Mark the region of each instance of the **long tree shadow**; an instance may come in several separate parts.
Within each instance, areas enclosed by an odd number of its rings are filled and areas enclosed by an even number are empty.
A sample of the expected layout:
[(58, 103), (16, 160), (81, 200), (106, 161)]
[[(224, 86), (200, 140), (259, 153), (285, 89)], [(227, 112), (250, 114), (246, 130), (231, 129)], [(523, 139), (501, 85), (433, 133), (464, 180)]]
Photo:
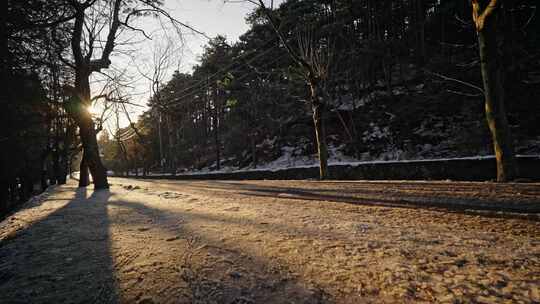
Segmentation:
[[(301, 195), (305, 194), (354, 198), (378, 198), (385, 197), (395, 201), (401, 200), (406, 202), (430, 205), (430, 198), (434, 204), (445, 205), (441, 201), (453, 206), (460, 207), (459, 201), (463, 201), (466, 205), (480, 209), (494, 209), (511, 211), (513, 209), (525, 210), (529, 208), (531, 212), (540, 212), (540, 185), (531, 184), (499, 184), (469, 183), (419, 182), (394, 182), (367, 181), (358, 183), (328, 182), (316, 182), (312, 188), (304, 186), (278, 186), (257, 184), (253, 185), (238, 182), (216, 181), (215, 183), (219, 185), (239, 187), (251, 191), (265, 191), (284, 192)], [(511, 203), (515, 200), (516, 192), (521, 198), (521, 205), (527, 206), (515, 206)]]
[[(79, 188), (75, 192), (69, 203), (21, 231), (11, 238), (0, 243), (0, 261), (0, 303), (115, 303), (118, 299), (111, 250), (111, 242), (109, 232), (109, 220), (107, 214), (107, 202), (111, 194), (106, 190), (95, 191), (87, 198), (87, 189)], [(73, 190), (74, 187), (64, 186)]]
[[(206, 182), (196, 182), (184, 183), (182, 187), (211, 191), (233, 191), (237, 194), (246, 196), (275, 197), (279, 196), (284, 198), (320, 202), (328, 201), (358, 205), (387, 207), (411, 209), (429, 209), (443, 212), (473, 214), (481, 214), (486, 217), (505, 218), (529, 218), (535, 220), (539, 218), (535, 216), (525, 216), (512, 213), (540, 213), (540, 198), (536, 196), (528, 200), (514, 203), (506, 199), (489, 197), (474, 197), (476, 189), (467, 184), (458, 186), (466, 189), (470, 193), (453, 195), (447, 194), (453, 191), (441, 183), (428, 182), (427, 185), (436, 185), (444, 189), (424, 189), (424, 192), (417, 190), (424, 184), (416, 183), (395, 188), (370, 189), (369, 185), (375, 184), (383, 187), (385, 182), (368, 182), (368, 185), (353, 185), (345, 189), (336, 187), (315, 189), (303, 186), (281, 186), (255, 184), (231, 181), (208, 181)], [(518, 185), (536, 195), (539, 187), (527, 185), (523, 186)], [(404, 190), (411, 187), (417, 192), (409, 193)], [(147, 181), (154, 184), (159, 181)], [(441, 195), (441, 190), (447, 193)]]
[[(270, 234), (267, 227), (272, 226), (271, 230), (275, 230), (284, 235), (289, 233), (294, 229), (294, 234), (306, 238), (315, 239), (321, 236), (321, 231), (311, 227), (298, 227), (284, 223), (273, 223), (265, 222), (262, 226), (259, 220), (243, 216), (232, 216), (225, 214), (213, 214), (192, 210), (188, 212), (170, 211), (166, 212), (149, 206), (143, 203), (137, 202), (132, 202), (123, 201), (119, 202), (111, 202), (111, 205), (128, 208), (133, 210), (142, 215), (147, 219), (154, 219), (159, 218), (160, 225), (159, 229), (174, 235), (182, 234), (185, 236), (198, 236), (197, 231), (187, 230), (176, 224), (174, 220), (187, 216), (193, 220), (214, 223), (220, 225), (227, 225), (253, 231), (264, 228), (266, 234)], [(340, 235), (340, 232), (332, 231), (331, 233), (333, 236)], [(141, 225), (147, 221), (140, 219)], [(206, 238), (201, 241), (211, 241)], [(341, 237), (346, 237), (346, 235), (341, 235)]]
[[(183, 240), (182, 253), (176, 257), (171, 252), (175, 244), (161, 241), (156, 249), (172, 268), (175, 263), (183, 270), (174, 278), (166, 277), (166, 284), (175, 284), (188, 290), (189, 296), (176, 295), (174, 290), (166, 287), (159, 295), (150, 293), (155, 302), (198, 303), (332, 303), (324, 290), (313, 286), (308, 287), (293, 277), (287, 265), (269, 261), (264, 256), (255, 254), (243, 246), (226, 245), (216, 240), (220, 234), (216, 232), (215, 239), (190, 228), (186, 228), (184, 220), (204, 221), (222, 225), (229, 224), (243, 226), (248, 230), (257, 224), (251, 221), (238, 221), (230, 218), (198, 213), (186, 213), (153, 207), (144, 202), (120, 200), (113, 200), (110, 204), (116, 208), (127, 210), (124, 214), (138, 214), (129, 218), (129, 226), (136, 227), (143, 226), (152, 231), (152, 239), (163, 239), (169, 236), (179, 236)], [(144, 249), (148, 244), (139, 242), (134, 245), (141, 255), (151, 257), (156, 251), (144, 253)], [(125, 218), (112, 216), (113, 226), (115, 221), (127, 228)], [(154, 278), (147, 278), (153, 282), (165, 280), (160, 274), (153, 274)], [(125, 265), (124, 269), (133, 270), (133, 261), (130, 265)], [(128, 302), (134, 302), (129, 296), (121, 300)], [(117, 270), (122, 277), (123, 270), (121, 266)], [(126, 290), (126, 294), (138, 293), (131, 290)], [(178, 219), (182, 219), (182, 224), (178, 224)], [(191, 245), (189, 239), (195, 240)], [(147, 271), (140, 268), (141, 273)], [(179, 279), (183, 282), (174, 282)]]
[[(223, 182), (224, 184), (250, 191), (242, 194), (250, 195), (254, 192), (262, 196), (268, 196), (285, 193), (290, 194), (290, 198), (318, 201), (329, 201), (363, 205), (408, 208), (435, 208), (441, 211), (468, 213), (478, 213), (474, 211), (495, 211), (540, 213), (540, 196), (517, 204), (513, 203), (507, 199), (499, 198), (484, 198), (471, 196), (479, 190), (466, 185), (463, 187), (471, 193), (450, 195), (458, 192), (457, 189), (448, 189), (448, 187), (433, 189), (426, 188), (421, 185), (408, 185), (395, 188), (386, 188), (370, 189), (369, 184), (385, 185), (382, 183), (371, 182), (366, 185), (355, 185), (349, 188), (312, 189), (305, 187), (282, 187), (254, 185), (248, 185), (236, 182)], [(512, 215), (506, 214), (485, 213), (486, 216), (500, 217), (499, 216), (507, 217)], [(404, 190), (412, 187), (415, 193), (409, 193)], [(440, 186), (445, 184), (436, 183)]]
[[(137, 245), (114, 237), (114, 248), (111, 231), (123, 230), (121, 237), (134, 237), (130, 225), (149, 225), (156, 228), (151, 230), (151, 239), (159, 236), (156, 230), (162, 229), (167, 234), (179, 235), (187, 239), (194, 237), (199, 240), (199, 244), (206, 244), (205, 248), (185, 248), (179, 255), (201, 256), (204, 260), (190, 263), (189, 259), (180, 259), (180, 265), (167, 260), (167, 269), (150, 264), (150, 270), (145, 269), (139, 273), (141, 277), (135, 287), (137, 293), (147, 293), (162, 302), (176, 303), (249, 303), (254, 299), (262, 303), (309, 303), (330, 302), (320, 288), (309, 289), (292, 277), (285, 266), (278, 267), (261, 257), (244, 252), (238, 248), (226, 248), (222, 246), (212, 246), (212, 241), (178, 226), (176, 221), (180, 216), (149, 207), (144, 202), (127, 202), (121, 197), (112, 199), (112, 193), (107, 190), (95, 191), (88, 198), (86, 189), (77, 189), (69, 202), (59, 202), (61, 207), (0, 243), (0, 303), (112, 303), (137, 301), (147, 299), (124, 297), (130, 291), (120, 284), (123, 270), (139, 266), (133, 261), (123, 261), (114, 259), (125, 254), (125, 250), (137, 251)], [(178, 280), (172, 281), (157, 281), (156, 289), (137, 289), (147, 278), (151, 281), (161, 276), (160, 272), (174, 271), (180, 266), (188, 270), (175, 274)], [(141, 256), (146, 264), (158, 255), (171, 256), (165, 251), (170, 247), (165, 246), (156, 251)], [(111, 208), (125, 207), (143, 216), (136, 216), (130, 212), (111, 215)], [(222, 261), (230, 256), (242, 274), (229, 273), (230, 264)], [(185, 297), (178, 290), (190, 288), (192, 296)], [(207, 257), (214, 257), (214, 263), (208, 264)], [(160, 245), (169, 244), (162, 240)]]

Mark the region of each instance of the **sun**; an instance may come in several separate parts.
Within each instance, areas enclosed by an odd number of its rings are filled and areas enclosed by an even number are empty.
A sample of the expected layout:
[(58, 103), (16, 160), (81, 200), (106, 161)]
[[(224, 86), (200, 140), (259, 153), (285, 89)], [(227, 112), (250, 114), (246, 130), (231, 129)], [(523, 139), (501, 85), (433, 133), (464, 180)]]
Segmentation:
[(101, 108), (95, 103), (92, 104), (86, 107), (87, 112), (91, 114), (92, 116), (96, 116), (101, 114)]

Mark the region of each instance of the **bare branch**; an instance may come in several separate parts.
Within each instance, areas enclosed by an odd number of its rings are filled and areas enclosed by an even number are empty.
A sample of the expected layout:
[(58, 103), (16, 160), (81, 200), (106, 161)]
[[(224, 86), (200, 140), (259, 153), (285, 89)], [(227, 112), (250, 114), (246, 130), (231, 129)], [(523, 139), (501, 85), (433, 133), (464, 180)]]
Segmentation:
[(120, 26), (120, 22), (119, 18), (120, 8), (122, 0), (115, 0), (112, 12), (112, 21), (104, 48), (100, 59), (90, 61), (90, 69), (93, 71), (99, 71), (100, 69), (109, 67), (110, 63), (111, 63), (109, 58), (114, 48), (117, 31)]
[(483, 12), (480, 12), (480, 5), (479, 0), (472, 0), (472, 12), (473, 20), (475, 24), (477, 32), (479, 32), (483, 30), (485, 23), (486, 18), (488, 18), (498, 6), (498, 4), (497, 0), (490, 0), (490, 1), (486, 7), (484, 8)]
[(424, 69), (425, 72), (432, 75), (439, 77), (445, 80), (456, 82), (474, 89), (479, 91), (482, 95), (484, 94), (484, 90), (481, 88), (473, 84), (457, 79), (450, 77)]

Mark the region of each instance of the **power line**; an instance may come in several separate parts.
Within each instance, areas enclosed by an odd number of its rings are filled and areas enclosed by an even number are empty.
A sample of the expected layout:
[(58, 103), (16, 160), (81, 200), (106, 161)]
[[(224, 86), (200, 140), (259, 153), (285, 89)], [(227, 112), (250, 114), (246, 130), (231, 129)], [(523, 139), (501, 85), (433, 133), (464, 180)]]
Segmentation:
[[(179, 92), (174, 92), (180, 94), (186, 92), (192, 89), (202, 88), (209, 85), (206, 83), (212, 78), (217, 75), (226, 71), (238, 63), (234, 62), (221, 69), (209, 76), (205, 79), (201, 80), (194, 84), (186, 88)], [(244, 67), (251, 63), (258, 58), (262, 56), (280, 45), (274, 45), (261, 53), (250, 59), (250, 61), (239, 65), (234, 71), (238, 71), (239, 67)], [(179, 103), (179, 99), (191, 96), (194, 93), (190, 93), (170, 101), (159, 106), (165, 107)], [(325, 26), (330, 26), (339, 24), (343, 24), (347, 22), (346, 20), (340, 20), (330, 23), (323, 25)], [(237, 60), (252, 53), (258, 51), (254, 51), (252, 52), (243, 54), (234, 59)], [(263, 46), (267, 45), (268, 43), (276, 40), (278, 38), (273, 38), (264, 42)], [(308, 27), (304, 27), (305, 30)]]
[[(234, 62), (221, 69), (204, 79), (177, 93), (183, 93), (200, 86), (202, 87), (201, 84), (205, 84), (208, 80), (217, 75), (226, 71), (237, 64), (237, 62)], [(244, 66), (250, 63), (256, 59), (264, 55), (272, 50), (278, 46), (275, 45), (258, 54), (249, 61), (249, 63), (245, 63), (239, 66)], [(245, 53), (234, 59), (237, 60), (248, 55), (250, 55), (257, 52), (258, 51), (252, 51), (254, 52)], [(160, 105), (163, 106), (167, 106), (171, 104), (171, 103), (175, 103), (175, 101), (171, 101), (171, 102)], [(267, 44), (276, 39), (272, 39), (267, 41), (263, 44), (263, 46)]]

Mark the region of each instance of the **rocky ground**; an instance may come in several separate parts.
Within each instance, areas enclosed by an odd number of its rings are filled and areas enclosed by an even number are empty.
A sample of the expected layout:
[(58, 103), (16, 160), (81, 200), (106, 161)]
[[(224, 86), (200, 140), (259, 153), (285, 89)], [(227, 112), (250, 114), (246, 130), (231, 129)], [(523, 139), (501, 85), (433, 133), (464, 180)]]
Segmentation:
[(0, 303), (349, 303), (540, 303), (540, 222), (537, 214), (540, 203), (540, 184), (515, 184), (431, 182), (208, 181), (145, 181), (113, 178), (110, 191), (77, 190), (75, 182), (49, 190), (0, 223)]

